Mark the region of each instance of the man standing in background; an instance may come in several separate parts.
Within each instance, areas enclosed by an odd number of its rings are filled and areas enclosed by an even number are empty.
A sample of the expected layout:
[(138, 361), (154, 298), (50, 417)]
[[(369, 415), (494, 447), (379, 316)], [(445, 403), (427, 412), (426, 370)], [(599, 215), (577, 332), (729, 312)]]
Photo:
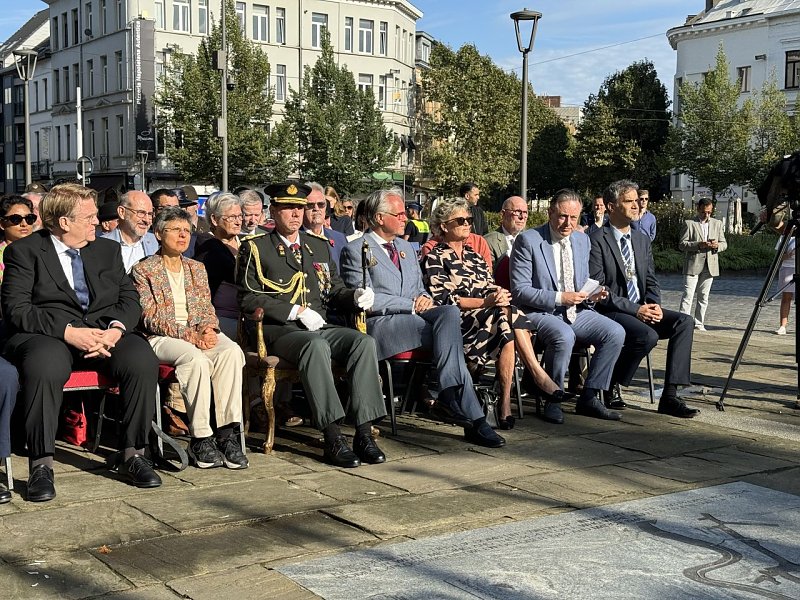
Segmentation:
[(478, 206), (480, 194), (480, 190), (476, 184), (471, 182), (468, 182), (461, 185), (459, 192), (459, 196), (465, 198), (470, 205), (472, 215), (474, 220), (472, 230), (476, 234), (482, 236), (489, 232), (483, 209)]

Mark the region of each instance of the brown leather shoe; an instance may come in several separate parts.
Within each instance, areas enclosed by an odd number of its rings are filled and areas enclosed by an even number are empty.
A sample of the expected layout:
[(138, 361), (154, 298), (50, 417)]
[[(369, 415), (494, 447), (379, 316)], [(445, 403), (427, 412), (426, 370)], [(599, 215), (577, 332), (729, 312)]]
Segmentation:
[(188, 427), (182, 419), (166, 405), (162, 405), (162, 428), (169, 436), (184, 436), (189, 435)]

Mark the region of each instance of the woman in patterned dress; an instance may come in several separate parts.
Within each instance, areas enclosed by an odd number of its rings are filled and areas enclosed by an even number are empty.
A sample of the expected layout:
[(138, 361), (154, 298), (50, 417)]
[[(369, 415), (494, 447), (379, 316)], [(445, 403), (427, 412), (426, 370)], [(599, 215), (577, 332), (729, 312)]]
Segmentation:
[(465, 242), (469, 236), (472, 219), (467, 202), (462, 198), (441, 201), (431, 215), (431, 230), (440, 241), (423, 260), (422, 267), (426, 287), (437, 305), (454, 304), (462, 310), (462, 328), (467, 365), (474, 374), (480, 372), (490, 360), (496, 361), (496, 371), (501, 391), (498, 416), (501, 428), (510, 429), (515, 424), (510, 412), (510, 396), (517, 351), (526, 367), (545, 396), (552, 396), (554, 400), (563, 400), (564, 394), (539, 364), (533, 350), (530, 331), (534, 327), (524, 314), (510, 304), (510, 292), (496, 285), (483, 258)]

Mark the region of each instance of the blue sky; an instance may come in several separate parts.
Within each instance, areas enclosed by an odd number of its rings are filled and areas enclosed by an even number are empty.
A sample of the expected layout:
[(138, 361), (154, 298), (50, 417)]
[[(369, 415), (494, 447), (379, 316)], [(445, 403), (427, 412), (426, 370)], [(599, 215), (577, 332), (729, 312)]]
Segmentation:
[[(705, 0), (538, 0), (410, 0), (425, 14), (417, 27), (456, 49), (466, 43), (473, 43), (482, 54), (488, 54), (500, 67), (521, 73), (521, 56), (517, 48), (513, 24), (509, 14), (524, 7), (543, 13), (538, 29), (534, 50), (529, 59), (530, 80), (538, 94), (560, 95), (564, 104), (582, 104), (589, 94), (596, 93), (605, 78), (635, 61), (647, 58), (654, 62), (659, 76), (671, 95), (675, 64), (675, 55), (664, 35), (668, 29), (683, 24), (687, 15), (699, 12), (704, 8)], [(47, 6), (39, 0), (19, 2), (6, 0), (0, 15), (0, 39), (4, 40), (38, 10)]]

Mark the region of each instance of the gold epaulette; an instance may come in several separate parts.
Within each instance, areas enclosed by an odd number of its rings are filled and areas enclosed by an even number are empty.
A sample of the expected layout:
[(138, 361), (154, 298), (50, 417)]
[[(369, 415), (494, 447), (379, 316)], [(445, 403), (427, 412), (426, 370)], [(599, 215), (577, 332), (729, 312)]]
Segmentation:
[(328, 242), (329, 238), (321, 234), (317, 234), (308, 230), (304, 230), (304, 233), (309, 236)]
[(267, 232), (262, 232), (258, 233), (253, 233), (243, 237), (239, 240), (242, 241), (242, 242), (252, 240), (268, 235)]
[[(291, 294), (290, 303), (299, 303), (303, 306), (307, 306), (306, 288), (305, 279), (306, 275), (301, 271), (297, 271), (291, 279), (285, 284), (271, 280), (265, 277), (261, 265), (260, 254), (258, 248), (252, 239), (248, 241), (250, 250), (250, 258), (246, 267), (249, 270), (251, 260), (255, 267), (257, 279), (268, 291), (259, 291), (251, 288), (247, 285), (249, 290), (256, 293), (279, 294)], [(245, 274), (245, 282), (248, 278)]]

